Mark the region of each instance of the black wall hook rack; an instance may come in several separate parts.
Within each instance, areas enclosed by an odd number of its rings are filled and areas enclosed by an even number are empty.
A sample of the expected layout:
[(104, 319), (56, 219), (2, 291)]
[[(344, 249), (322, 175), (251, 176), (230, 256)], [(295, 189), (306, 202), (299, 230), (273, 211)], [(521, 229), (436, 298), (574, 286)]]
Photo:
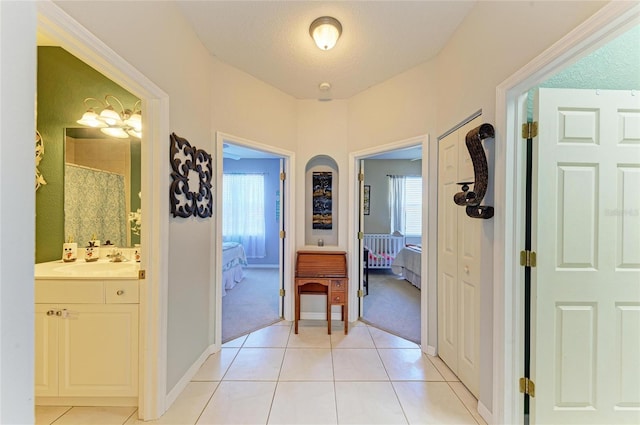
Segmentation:
[[(488, 219), (493, 217), (495, 209), (491, 206), (484, 206), (480, 205), (486, 193), (488, 185), (488, 165), (485, 153), (482, 145), (482, 141), (488, 138), (493, 138), (495, 135), (494, 127), (490, 124), (485, 123), (475, 128), (468, 132), (465, 138), (466, 145), (471, 157), (474, 169), (474, 182), (460, 182), (462, 191), (454, 194), (454, 202), (458, 205), (466, 207), (466, 214), (472, 218)], [(473, 184), (473, 191), (469, 191), (469, 184)]]

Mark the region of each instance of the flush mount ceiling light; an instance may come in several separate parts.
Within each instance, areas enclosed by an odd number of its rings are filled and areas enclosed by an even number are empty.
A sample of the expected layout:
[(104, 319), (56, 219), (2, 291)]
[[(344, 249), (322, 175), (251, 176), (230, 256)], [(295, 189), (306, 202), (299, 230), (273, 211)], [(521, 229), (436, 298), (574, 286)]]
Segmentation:
[(337, 19), (327, 16), (316, 18), (310, 25), (309, 32), (318, 47), (322, 50), (329, 50), (334, 47), (342, 31), (342, 25)]
[[(81, 119), (77, 121), (80, 124), (96, 128), (100, 128), (102, 132), (112, 137), (121, 138), (127, 138), (130, 136), (140, 139), (142, 136), (142, 120), (140, 107), (141, 103), (139, 100), (133, 105), (132, 109), (126, 109), (118, 98), (112, 95), (108, 94), (103, 101), (91, 97), (84, 99), (84, 104), (88, 109), (83, 115)], [(120, 106), (120, 112), (116, 112), (113, 105)], [(90, 102), (93, 102), (99, 106), (90, 106)], [(99, 115), (95, 110), (100, 110)]]

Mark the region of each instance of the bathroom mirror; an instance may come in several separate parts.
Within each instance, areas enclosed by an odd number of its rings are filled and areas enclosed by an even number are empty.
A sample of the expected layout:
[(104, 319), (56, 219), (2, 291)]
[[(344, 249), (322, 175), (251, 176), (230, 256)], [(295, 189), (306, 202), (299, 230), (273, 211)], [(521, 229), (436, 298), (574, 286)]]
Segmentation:
[(108, 240), (118, 247), (129, 247), (140, 243), (139, 212), (141, 200), (140, 167), (141, 142), (136, 138), (120, 139), (107, 136), (95, 128), (65, 128), (64, 198), (65, 241), (71, 236), (80, 247), (85, 246), (94, 237), (104, 243)]

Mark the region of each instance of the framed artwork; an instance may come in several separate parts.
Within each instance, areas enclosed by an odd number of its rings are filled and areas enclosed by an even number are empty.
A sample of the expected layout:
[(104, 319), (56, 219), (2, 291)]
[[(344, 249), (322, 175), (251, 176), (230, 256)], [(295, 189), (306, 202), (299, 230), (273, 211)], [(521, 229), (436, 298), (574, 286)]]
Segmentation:
[(172, 217), (186, 217), (194, 216), (205, 218), (212, 216), (212, 157), (206, 151), (192, 147), (187, 140), (172, 133), (170, 137), (170, 157), (172, 170), (171, 174), (172, 180), (170, 187), (170, 200)]
[(363, 206), (364, 211), (364, 215), (370, 215), (370, 185), (364, 185)]
[(312, 228), (317, 229), (328, 230), (332, 229), (332, 172), (313, 172), (312, 177), (312, 201), (313, 205), (312, 212), (313, 210)]

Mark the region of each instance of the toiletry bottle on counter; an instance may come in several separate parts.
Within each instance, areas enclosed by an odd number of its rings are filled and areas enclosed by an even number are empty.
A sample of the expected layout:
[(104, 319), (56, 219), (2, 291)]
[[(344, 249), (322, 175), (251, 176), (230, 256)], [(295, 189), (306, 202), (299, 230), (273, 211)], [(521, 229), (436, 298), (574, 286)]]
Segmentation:
[(85, 249), (85, 258), (84, 256), (85, 261), (90, 262), (97, 261), (99, 257), (98, 251), (99, 249), (100, 248), (96, 247), (94, 241), (89, 241), (89, 242)]
[(90, 246), (92, 242), (93, 244), (93, 248), (94, 255), (93, 253), (94, 258), (98, 259), (101, 255), (100, 251), (101, 241), (97, 238), (96, 234), (93, 234), (92, 237), (91, 241), (88, 242)]
[(63, 247), (62, 258), (64, 262), (71, 262), (77, 260), (77, 243), (71, 241), (74, 239), (70, 236), (68, 242), (63, 243)]

